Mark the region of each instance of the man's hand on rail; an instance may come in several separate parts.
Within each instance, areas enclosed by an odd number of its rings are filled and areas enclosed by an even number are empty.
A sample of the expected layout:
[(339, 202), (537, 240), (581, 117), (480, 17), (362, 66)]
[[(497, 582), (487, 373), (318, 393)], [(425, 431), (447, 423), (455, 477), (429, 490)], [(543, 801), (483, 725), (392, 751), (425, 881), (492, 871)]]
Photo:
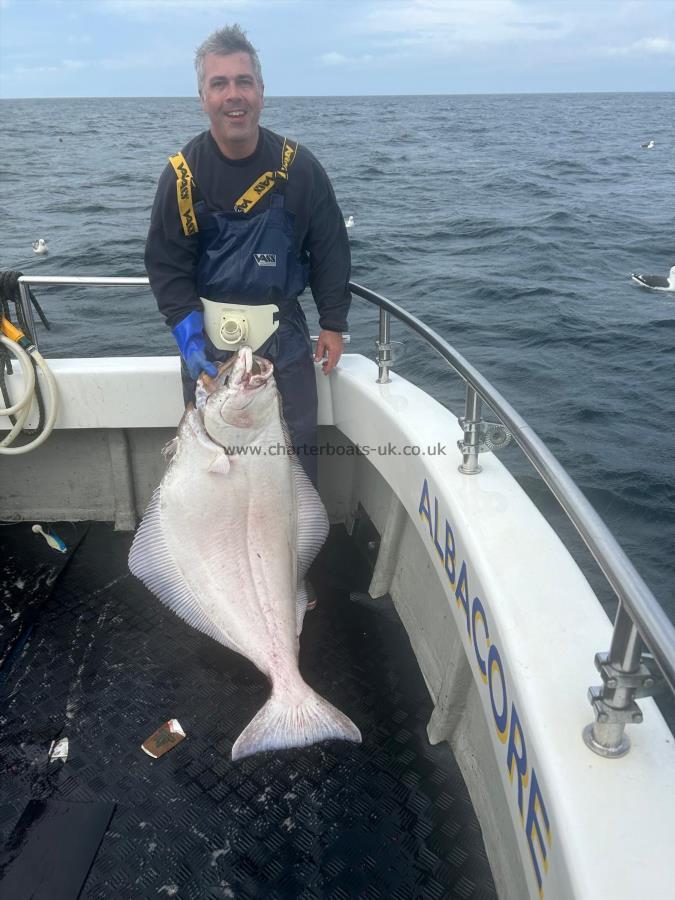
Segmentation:
[(322, 329), (319, 335), (314, 360), (318, 362), (323, 360), (322, 367), (325, 375), (329, 374), (339, 361), (343, 351), (343, 340), (340, 332), (330, 331)]

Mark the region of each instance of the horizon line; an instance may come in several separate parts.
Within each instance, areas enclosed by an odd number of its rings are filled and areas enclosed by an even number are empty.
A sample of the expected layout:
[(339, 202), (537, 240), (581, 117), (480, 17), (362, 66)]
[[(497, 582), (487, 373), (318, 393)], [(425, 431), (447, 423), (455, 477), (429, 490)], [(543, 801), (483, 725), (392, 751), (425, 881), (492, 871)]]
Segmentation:
[[(403, 93), (339, 94), (293, 94), (267, 95), (265, 99), (342, 99), (372, 97), (394, 98), (401, 97), (448, 97), (471, 96), (549, 96), (556, 95), (657, 94), (675, 94), (675, 91), (663, 90), (622, 90), (618, 91), (604, 90), (562, 90), (556, 91), (464, 91), (448, 93), (429, 92), (425, 93)], [(199, 94), (179, 95), (122, 95), (94, 94), (92, 95), (48, 96), (32, 96), (10, 97), (0, 96), (0, 100), (41, 100), (45, 101), (60, 100), (126, 99), (147, 99), (151, 100), (176, 99), (199, 99)]]

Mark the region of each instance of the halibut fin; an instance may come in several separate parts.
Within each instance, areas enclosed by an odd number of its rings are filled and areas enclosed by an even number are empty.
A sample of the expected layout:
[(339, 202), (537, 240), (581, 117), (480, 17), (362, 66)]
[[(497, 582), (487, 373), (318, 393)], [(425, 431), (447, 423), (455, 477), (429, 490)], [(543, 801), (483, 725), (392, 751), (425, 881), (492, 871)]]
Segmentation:
[(232, 760), (238, 760), (263, 751), (303, 747), (326, 740), (335, 739), (361, 742), (361, 732), (348, 717), (310, 688), (310, 693), (300, 706), (290, 705), (273, 694), (238, 737), (232, 748)]
[(178, 443), (178, 438), (174, 436), (162, 449), (162, 455), (167, 462), (170, 462), (176, 454)]
[(309, 599), (309, 594), (306, 581), (304, 579), (299, 580), (296, 597), (296, 630), (298, 637), (301, 633), (306, 611)]
[(147, 588), (157, 596), (159, 600), (191, 626), (214, 639), (223, 645), (239, 653), (243, 652), (230, 637), (214, 624), (199, 603), (178, 567), (164, 537), (161, 524), (161, 485), (154, 492), (141, 523), (137, 530), (130, 550), (128, 562), (130, 571), (145, 584)]
[(215, 454), (208, 468), (208, 472), (219, 474), (227, 474), (230, 470), (230, 463), (228, 455), (221, 448), (220, 451)]
[(298, 581), (304, 579), (310, 566), (325, 542), (329, 531), (329, 525), (326, 511), (317, 491), (305, 472), (295, 455), (291, 456), (291, 468), (296, 492), (298, 516), (297, 525), (297, 543)]
[(282, 429), (290, 461), (295, 490), (297, 513), (297, 574), (296, 615), (297, 635), (301, 633), (308, 600), (308, 593), (305, 579), (310, 566), (325, 542), (329, 531), (329, 524), (325, 508), (316, 489), (301, 465), (293, 449), (286, 422), (282, 419)]

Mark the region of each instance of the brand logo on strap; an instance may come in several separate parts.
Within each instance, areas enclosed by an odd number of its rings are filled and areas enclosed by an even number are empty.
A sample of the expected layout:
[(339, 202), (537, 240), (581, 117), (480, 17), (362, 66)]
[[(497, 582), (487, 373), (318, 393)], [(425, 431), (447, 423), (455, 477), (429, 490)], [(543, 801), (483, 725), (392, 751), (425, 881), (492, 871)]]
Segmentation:
[(177, 182), (177, 204), (183, 230), (185, 236), (195, 235), (199, 230), (196, 220), (192, 200), (192, 186), (193, 180), (191, 171), (181, 152), (170, 157), (169, 160), (176, 174)]
[(253, 253), (254, 259), (257, 265), (261, 267), (276, 267), (276, 254), (268, 253)]
[(180, 195), (180, 198), (184, 200), (189, 198), (189, 183), (188, 178), (189, 178), (187, 166), (184, 161), (177, 166), (177, 170), (179, 181), (178, 187)]
[(197, 228), (194, 216), (188, 209), (183, 214), (183, 227), (186, 235), (191, 235), (197, 233)]

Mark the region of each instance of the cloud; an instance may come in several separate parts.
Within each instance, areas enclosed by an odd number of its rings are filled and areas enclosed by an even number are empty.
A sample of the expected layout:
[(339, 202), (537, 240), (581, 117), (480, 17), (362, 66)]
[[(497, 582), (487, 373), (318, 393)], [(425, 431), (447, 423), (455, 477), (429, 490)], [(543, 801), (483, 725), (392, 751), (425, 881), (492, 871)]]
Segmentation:
[(670, 54), (675, 54), (675, 41), (667, 37), (647, 37), (639, 40), (625, 46), (607, 48), (606, 52), (610, 55), (657, 54), (657, 55)]
[(81, 60), (65, 59), (54, 65), (27, 66), (23, 65), (15, 66), (11, 75), (26, 77), (48, 75), (55, 75), (80, 70), (87, 67), (90, 64)]
[(489, 44), (528, 40), (540, 41), (560, 38), (569, 31), (569, 25), (563, 16), (546, 7), (538, 9), (516, 0), (456, 0), (450, 4), (445, 0), (396, 0), (387, 6), (386, 13), (381, 5), (374, 6), (361, 22), (362, 28), (372, 34), (398, 36), (387, 41), (387, 45), (409, 46), (413, 44), (424, 45), (430, 50), (456, 47), (461, 44)]
[(162, 59), (158, 59), (154, 54), (147, 54), (137, 55), (139, 56), (113, 57), (103, 58), (96, 64), (101, 70), (108, 71), (143, 70), (174, 69), (174, 60), (168, 55)]
[[(473, 61), (477, 54), (488, 53), (507, 67), (526, 62), (530, 67), (557, 64), (568, 69), (575, 61), (616, 57), (637, 58), (641, 56), (669, 65), (675, 50), (672, 31), (664, 33), (664, 6), (673, 7), (675, 0), (614, 0), (589, 4), (587, 0), (362, 0), (358, 15), (351, 19), (349, 27), (352, 54), (367, 53), (378, 63), (421, 64), (435, 60)], [(350, 59), (341, 60), (339, 51), (320, 58), (324, 65), (347, 65)]]
[(97, 12), (107, 12), (126, 16), (133, 15), (144, 18), (151, 14), (163, 11), (173, 14), (182, 14), (191, 15), (197, 12), (217, 12), (221, 13), (240, 10), (254, 7), (284, 4), (284, 0), (277, 2), (273, 0), (98, 0), (96, 7)]
[(87, 34), (69, 34), (66, 39), (68, 44), (81, 46), (91, 44), (92, 40), (91, 36)]
[(321, 55), (318, 59), (324, 65), (330, 67), (349, 66), (365, 64), (373, 62), (374, 58), (371, 54), (367, 54), (357, 57), (353, 57), (332, 51)]
[(121, 72), (129, 70), (135, 71), (151, 69), (155, 71), (159, 69), (169, 69), (173, 67), (173, 60), (168, 56), (160, 60), (149, 54), (135, 55), (124, 57), (104, 57), (91, 61), (87, 61), (75, 59), (65, 59), (49, 65), (38, 65), (32, 66), (24, 64), (16, 65), (9, 74), (14, 77), (25, 79), (47, 76), (52, 77), (80, 71), (86, 68), (93, 75), (97, 72)]

